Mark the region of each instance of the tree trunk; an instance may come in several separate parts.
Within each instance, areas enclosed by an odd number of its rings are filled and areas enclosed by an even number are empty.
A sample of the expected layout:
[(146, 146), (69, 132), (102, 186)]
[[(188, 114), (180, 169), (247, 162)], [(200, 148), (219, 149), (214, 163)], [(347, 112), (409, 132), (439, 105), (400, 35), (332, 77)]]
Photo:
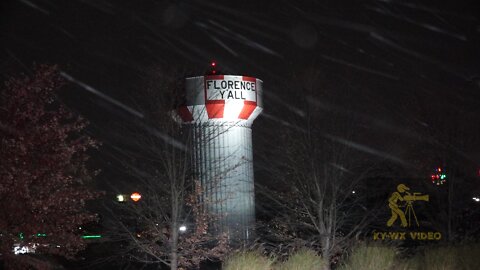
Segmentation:
[(327, 233), (327, 235), (325, 236), (321, 236), (321, 241), (322, 255), (324, 262), (325, 260), (324, 270), (329, 270), (331, 269), (330, 264), (330, 253), (331, 245), (330, 238)]
[(177, 194), (176, 190), (172, 189), (172, 199), (171, 197), (172, 205), (171, 229), (171, 243), (170, 268), (172, 270), (177, 270), (178, 268), (178, 244), (179, 232), (178, 230), (179, 226), (178, 222), (179, 216), (179, 203), (180, 205), (178, 193)]
[(173, 270), (177, 270), (178, 266), (178, 251), (177, 253), (178, 247), (178, 225), (176, 221), (174, 221), (173, 223), (172, 221), (172, 226), (171, 231), (172, 229), (171, 242), (171, 246), (170, 265), (170, 269)]

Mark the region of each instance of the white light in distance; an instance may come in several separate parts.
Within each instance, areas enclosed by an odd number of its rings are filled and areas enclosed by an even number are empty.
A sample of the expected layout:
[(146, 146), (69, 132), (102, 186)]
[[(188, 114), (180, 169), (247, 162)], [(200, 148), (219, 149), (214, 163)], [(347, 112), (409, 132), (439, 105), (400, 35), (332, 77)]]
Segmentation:
[(184, 225), (183, 225), (179, 227), (179, 231), (181, 232), (185, 232), (187, 229), (188, 228)]

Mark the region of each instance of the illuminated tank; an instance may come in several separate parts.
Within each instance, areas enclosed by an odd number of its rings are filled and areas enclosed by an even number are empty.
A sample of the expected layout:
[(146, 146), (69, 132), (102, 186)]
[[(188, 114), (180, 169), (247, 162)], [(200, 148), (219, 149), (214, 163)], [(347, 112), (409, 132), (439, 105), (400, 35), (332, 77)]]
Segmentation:
[(263, 107), (262, 98), (262, 81), (256, 78), (230, 75), (208, 75), (186, 78), (185, 92), (185, 105), (179, 107), (177, 111), (183, 123), (191, 129), (192, 158), (194, 177), (200, 181), (203, 189), (202, 199), (212, 216), (212, 222), (216, 233), (227, 232), (231, 241), (248, 241), (253, 237), (252, 232), (255, 220), (254, 189), (253, 159), (252, 150), (252, 131), (251, 127), (255, 118), (261, 113)]

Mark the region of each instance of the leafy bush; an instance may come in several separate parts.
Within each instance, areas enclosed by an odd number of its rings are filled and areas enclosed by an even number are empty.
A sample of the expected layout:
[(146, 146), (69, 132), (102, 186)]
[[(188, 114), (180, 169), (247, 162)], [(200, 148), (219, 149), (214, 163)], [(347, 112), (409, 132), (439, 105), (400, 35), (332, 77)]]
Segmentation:
[(287, 261), (282, 264), (279, 268), (281, 270), (320, 270), (324, 268), (325, 262), (321, 257), (317, 255), (314, 251), (306, 249), (302, 249), (291, 255)]
[(246, 251), (234, 254), (226, 259), (224, 263), (222, 269), (227, 270), (269, 270), (273, 269), (273, 265), (275, 261), (274, 259), (265, 257), (258, 252)]

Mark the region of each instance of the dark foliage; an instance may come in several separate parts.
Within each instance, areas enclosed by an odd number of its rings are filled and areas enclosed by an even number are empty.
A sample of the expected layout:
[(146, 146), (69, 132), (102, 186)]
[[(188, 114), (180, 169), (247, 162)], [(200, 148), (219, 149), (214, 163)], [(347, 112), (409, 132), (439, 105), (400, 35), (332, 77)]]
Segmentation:
[[(95, 173), (85, 167), (88, 159), (88, 150), (96, 147), (97, 142), (83, 132), (87, 124), (85, 120), (73, 114), (57, 99), (56, 92), (63, 84), (55, 66), (39, 66), (32, 77), (14, 78), (7, 81), (1, 97), (0, 129), (0, 206), (0, 233), (0, 251), (8, 268), (47, 268), (49, 264), (38, 259), (38, 254), (58, 255), (71, 258), (80, 250), (86, 247), (80, 236), (79, 226), (97, 219), (95, 215), (85, 211), (85, 202), (99, 195), (88, 188), (88, 182)], [(24, 255), (14, 255), (12, 249), (15, 244), (35, 248), (36, 257)]]

